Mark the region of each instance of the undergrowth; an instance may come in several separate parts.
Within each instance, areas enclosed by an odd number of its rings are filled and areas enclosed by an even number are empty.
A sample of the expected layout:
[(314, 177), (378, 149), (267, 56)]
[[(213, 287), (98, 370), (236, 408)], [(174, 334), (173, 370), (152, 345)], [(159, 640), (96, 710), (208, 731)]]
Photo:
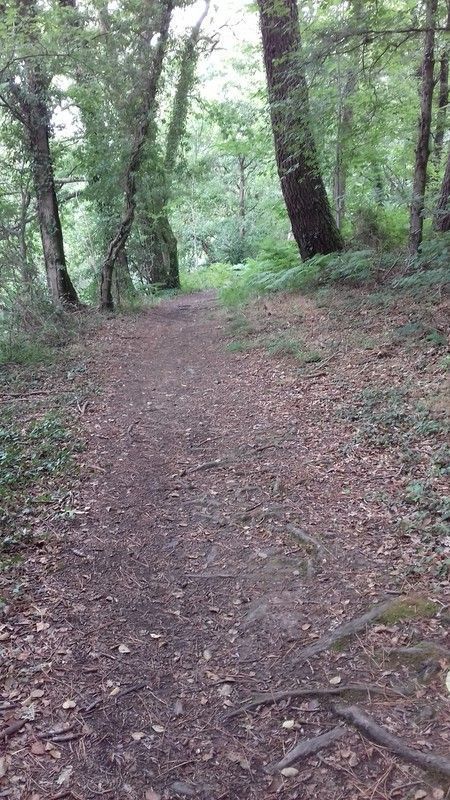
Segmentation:
[(380, 298), (382, 303), (386, 301), (386, 290), (417, 292), (432, 289), (439, 292), (450, 283), (448, 264), (450, 260), (450, 234), (446, 233), (423, 243), (419, 255), (412, 259), (399, 252), (380, 252), (375, 249), (351, 250), (325, 255), (317, 255), (304, 262), (300, 260), (296, 244), (292, 241), (276, 242), (269, 240), (264, 243), (257, 258), (248, 260), (235, 271), (225, 265), (220, 265), (220, 283), (215, 266), (209, 273), (208, 268), (196, 273), (197, 288), (208, 286), (219, 288), (222, 302), (229, 307), (246, 302), (251, 296), (282, 292), (292, 292), (316, 290), (332, 285), (381, 287)]
[[(400, 473), (409, 476), (403, 483), (403, 511), (398, 517), (397, 526), (400, 533), (417, 542), (417, 558), (410, 571), (419, 573), (428, 568), (441, 575), (450, 574), (449, 544), (450, 540), (450, 497), (444, 489), (450, 473), (450, 449), (445, 441), (449, 426), (444, 416), (435, 417), (425, 403), (415, 400), (408, 386), (390, 389), (368, 388), (363, 391), (352, 407), (341, 408), (341, 414), (356, 425), (355, 438), (379, 449), (398, 448), (401, 464)], [(383, 498), (385, 502), (391, 503), (391, 498)], [(396, 511), (398, 499), (393, 501)]]
[(8, 413), (4, 412), (0, 432), (0, 569), (4, 569), (9, 565), (11, 558), (15, 558), (25, 544), (32, 540), (33, 521), (40, 508), (45, 508), (62, 497), (60, 483), (61, 479), (74, 465), (73, 456), (81, 447), (59, 414), (50, 412), (25, 424), (18, 423), (12, 407)]

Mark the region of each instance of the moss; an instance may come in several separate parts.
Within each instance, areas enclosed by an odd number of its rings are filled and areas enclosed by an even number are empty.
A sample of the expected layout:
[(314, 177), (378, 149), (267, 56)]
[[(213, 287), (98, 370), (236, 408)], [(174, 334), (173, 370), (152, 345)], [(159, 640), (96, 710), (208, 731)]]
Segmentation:
[(390, 624), (404, 620), (430, 618), (434, 617), (439, 610), (439, 606), (431, 601), (424, 598), (416, 597), (411, 598), (402, 598), (394, 602), (388, 610), (384, 613), (380, 619), (383, 623)]

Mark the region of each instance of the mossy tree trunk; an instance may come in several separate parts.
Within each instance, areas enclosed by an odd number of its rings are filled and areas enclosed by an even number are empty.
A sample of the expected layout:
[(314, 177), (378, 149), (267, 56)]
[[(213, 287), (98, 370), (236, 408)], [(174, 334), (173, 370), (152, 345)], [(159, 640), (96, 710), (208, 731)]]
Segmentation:
[(142, 163), (149, 132), (154, 125), (154, 116), (156, 97), (159, 85), (167, 43), (170, 22), (174, 5), (173, 0), (165, 0), (161, 10), (159, 36), (149, 70), (143, 94), (143, 99), (136, 129), (133, 139), (130, 156), (125, 176), (123, 207), (122, 214), (115, 234), (111, 240), (102, 267), (100, 293), (100, 309), (105, 310), (110, 310), (114, 308), (112, 289), (113, 272), (116, 261), (125, 246), (133, 225), (136, 205), (137, 176)]

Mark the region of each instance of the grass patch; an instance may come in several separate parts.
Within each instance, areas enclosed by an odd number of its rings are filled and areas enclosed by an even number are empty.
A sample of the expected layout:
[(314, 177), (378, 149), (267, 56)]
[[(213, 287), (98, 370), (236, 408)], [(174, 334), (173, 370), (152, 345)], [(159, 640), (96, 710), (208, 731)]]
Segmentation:
[(386, 624), (392, 624), (401, 621), (433, 618), (437, 613), (439, 609), (439, 605), (425, 598), (416, 597), (412, 598), (400, 598), (392, 604), (392, 605), (379, 619)]

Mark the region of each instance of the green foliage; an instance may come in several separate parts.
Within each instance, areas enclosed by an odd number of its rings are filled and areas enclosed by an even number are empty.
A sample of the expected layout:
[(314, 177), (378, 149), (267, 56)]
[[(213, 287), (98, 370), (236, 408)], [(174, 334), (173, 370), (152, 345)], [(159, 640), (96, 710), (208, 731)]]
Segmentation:
[(51, 487), (55, 479), (59, 479), (70, 466), (73, 454), (78, 445), (58, 414), (50, 413), (24, 426), (18, 425), (12, 412), (5, 413), (0, 432), (0, 553), (13, 552), (32, 537), (27, 523), (33, 513), (33, 508), (42, 503), (46, 504), (51, 498)]
[(436, 287), (440, 289), (450, 284), (450, 232), (445, 232), (423, 241), (418, 255), (412, 260), (407, 273), (393, 282), (394, 288), (405, 289), (419, 292), (424, 289)]
[(372, 444), (383, 448), (398, 445), (406, 446), (421, 438), (438, 433), (443, 431), (445, 425), (443, 420), (434, 418), (429, 408), (422, 404), (413, 404), (405, 387), (385, 389), (369, 387), (363, 390), (354, 406), (342, 410), (343, 416), (357, 423), (358, 438), (363, 438)]
[(180, 275), (181, 283), (181, 290), (186, 293), (190, 293), (200, 291), (207, 289), (219, 289), (226, 285), (232, 280), (237, 269), (229, 263), (220, 263), (213, 263), (213, 264), (188, 271), (182, 271)]
[(351, 238), (353, 243), (357, 246), (372, 248), (378, 251), (382, 248), (391, 249), (404, 246), (406, 242), (408, 231), (408, 219), (406, 207), (391, 206), (386, 208), (380, 206), (366, 205), (355, 209), (352, 215), (352, 225)]

